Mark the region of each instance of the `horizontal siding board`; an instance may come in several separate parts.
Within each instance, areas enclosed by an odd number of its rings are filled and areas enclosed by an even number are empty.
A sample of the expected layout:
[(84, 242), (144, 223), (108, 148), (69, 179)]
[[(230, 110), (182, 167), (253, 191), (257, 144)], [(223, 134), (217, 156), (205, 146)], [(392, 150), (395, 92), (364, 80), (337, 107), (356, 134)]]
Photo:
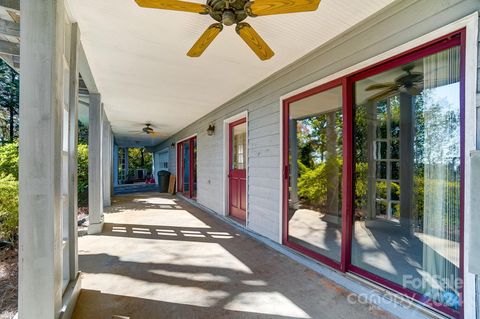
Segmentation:
[(248, 153), (249, 159), (250, 160), (254, 160), (255, 158), (264, 157), (271, 157), (273, 156), (278, 158), (280, 154), (280, 150), (279, 146), (271, 146), (269, 147), (262, 147), (250, 148)]
[(272, 134), (274, 135), (263, 136), (256, 138), (250, 138), (249, 136), (249, 144), (252, 148), (264, 146), (264, 147), (273, 146), (279, 146), (280, 142), (278, 134)]
[[(249, 167), (250, 169), (255, 168), (269, 168), (275, 167), (279, 168), (280, 166), (280, 159), (276, 156), (262, 156), (260, 157), (252, 157), (254, 158), (249, 157)], [(276, 175), (280, 174), (279, 173), (278, 169), (275, 175)]]
[(280, 115), (279, 111), (276, 112), (271, 114), (267, 116), (264, 116), (260, 118), (254, 118), (250, 115), (249, 129), (251, 130), (255, 130), (267, 125), (275, 124), (278, 125), (280, 121)]
[(249, 208), (250, 213), (253, 212), (260, 212), (257, 214), (265, 215), (264, 218), (265, 218), (272, 221), (278, 219), (279, 211), (278, 212), (279, 204), (272, 206), (272, 202), (271, 199), (257, 197), (253, 197), (249, 199), (251, 200)]
[(280, 128), (277, 120), (277, 122), (275, 123), (261, 126), (261, 127), (255, 129), (249, 130), (250, 134), (250, 139), (253, 139), (266, 136), (274, 135), (278, 137), (280, 133)]

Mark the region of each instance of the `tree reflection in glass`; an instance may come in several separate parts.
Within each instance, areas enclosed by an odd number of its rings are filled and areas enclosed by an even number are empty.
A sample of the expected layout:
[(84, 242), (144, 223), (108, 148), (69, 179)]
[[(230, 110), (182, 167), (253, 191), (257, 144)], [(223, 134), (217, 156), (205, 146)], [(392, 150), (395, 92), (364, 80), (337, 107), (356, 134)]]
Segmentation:
[(289, 153), (290, 165), (288, 227), (288, 238), (289, 242), (302, 246), (316, 253), (321, 254), (336, 261), (340, 261), (342, 216), (341, 180), (342, 164), (342, 130), (343, 126), (342, 109), (342, 87), (337, 87), (291, 104), (289, 112), (289, 141), (290, 149)]

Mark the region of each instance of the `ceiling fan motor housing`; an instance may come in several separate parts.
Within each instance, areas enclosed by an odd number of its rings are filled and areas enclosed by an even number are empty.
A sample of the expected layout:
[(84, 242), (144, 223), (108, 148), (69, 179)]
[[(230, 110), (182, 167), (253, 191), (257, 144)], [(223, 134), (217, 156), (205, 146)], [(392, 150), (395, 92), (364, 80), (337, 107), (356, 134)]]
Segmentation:
[(212, 18), (221, 23), (227, 26), (230, 26), (234, 24), (242, 21), (247, 18), (247, 14), (245, 11), (245, 6), (250, 1), (242, 0), (207, 0), (207, 5), (212, 9), (209, 13)]
[(233, 11), (228, 9), (224, 11), (222, 15), (222, 23), (227, 26), (229, 26), (233, 25), (236, 21), (235, 15)]
[(147, 124), (146, 127), (145, 127), (141, 130), (147, 134), (149, 134), (153, 132), (154, 131), (150, 126), (150, 124)]

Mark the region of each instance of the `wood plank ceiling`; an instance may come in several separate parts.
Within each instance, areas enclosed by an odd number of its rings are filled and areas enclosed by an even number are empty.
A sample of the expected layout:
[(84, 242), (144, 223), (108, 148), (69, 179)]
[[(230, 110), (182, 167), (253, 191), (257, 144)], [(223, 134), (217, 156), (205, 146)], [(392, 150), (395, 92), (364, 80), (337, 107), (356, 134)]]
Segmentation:
[(12, 67), (18, 71), (20, 66), (20, 0), (0, 0), (0, 57)]

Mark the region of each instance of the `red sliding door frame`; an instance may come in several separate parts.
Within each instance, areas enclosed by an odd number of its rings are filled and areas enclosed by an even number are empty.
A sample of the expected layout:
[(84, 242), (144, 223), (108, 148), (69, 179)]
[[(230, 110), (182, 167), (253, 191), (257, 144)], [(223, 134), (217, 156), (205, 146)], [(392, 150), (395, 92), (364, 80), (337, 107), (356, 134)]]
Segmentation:
[[(342, 79), (337, 79), (291, 97), (283, 101), (283, 153), (283, 231), (282, 238), (283, 244), (319, 261), (335, 269), (343, 270), (342, 264), (335, 260), (329, 258), (288, 240), (288, 233), (289, 229), (288, 220), (288, 216), (289, 180), (289, 133), (290, 129), (289, 118), (290, 104), (301, 100), (316, 94), (338, 87), (342, 86), (343, 82)], [(343, 242), (344, 222), (342, 218), (342, 240)], [(342, 100), (342, 108), (344, 113), (345, 107), (345, 102)], [(344, 98), (345, 94), (342, 87), (342, 97)], [(343, 186), (345, 189), (345, 181), (342, 179)], [(342, 129), (345, 130), (345, 122)], [(343, 174), (343, 179), (345, 178), (345, 174)]]
[[(190, 198), (196, 198), (196, 187), (195, 183), (196, 171), (196, 145), (197, 137), (193, 136), (177, 143), (177, 192), (182, 193)], [(189, 148), (189, 188), (187, 192), (184, 191), (184, 181), (185, 169), (184, 156), (185, 144), (188, 144)]]
[[(460, 278), (464, 281), (464, 211), (465, 121), (465, 28), (395, 56), (338, 79), (300, 93), (283, 100), (282, 107), (283, 114), (282, 123), (283, 131), (282, 142), (283, 146), (282, 163), (283, 170), (282, 209), (283, 222), (282, 233), (282, 240), (283, 244), (294, 249), (327, 265), (343, 272), (351, 272), (420, 302), (446, 314), (458, 318), (463, 318), (463, 300), (459, 311), (429, 301), (422, 295), (351, 264), (354, 206), (354, 191), (355, 187), (354, 170), (354, 86), (355, 82), (399, 66), (456, 46), (460, 46), (461, 57), (460, 68), (460, 112), (461, 124), (460, 135), (461, 148), (460, 222)], [(288, 241), (288, 214), (289, 180), (289, 104), (338, 86), (342, 86), (343, 124), (343, 158), (342, 195), (342, 230), (341, 259), (340, 263)], [(460, 290), (461, 299), (463, 299), (463, 286)]]

